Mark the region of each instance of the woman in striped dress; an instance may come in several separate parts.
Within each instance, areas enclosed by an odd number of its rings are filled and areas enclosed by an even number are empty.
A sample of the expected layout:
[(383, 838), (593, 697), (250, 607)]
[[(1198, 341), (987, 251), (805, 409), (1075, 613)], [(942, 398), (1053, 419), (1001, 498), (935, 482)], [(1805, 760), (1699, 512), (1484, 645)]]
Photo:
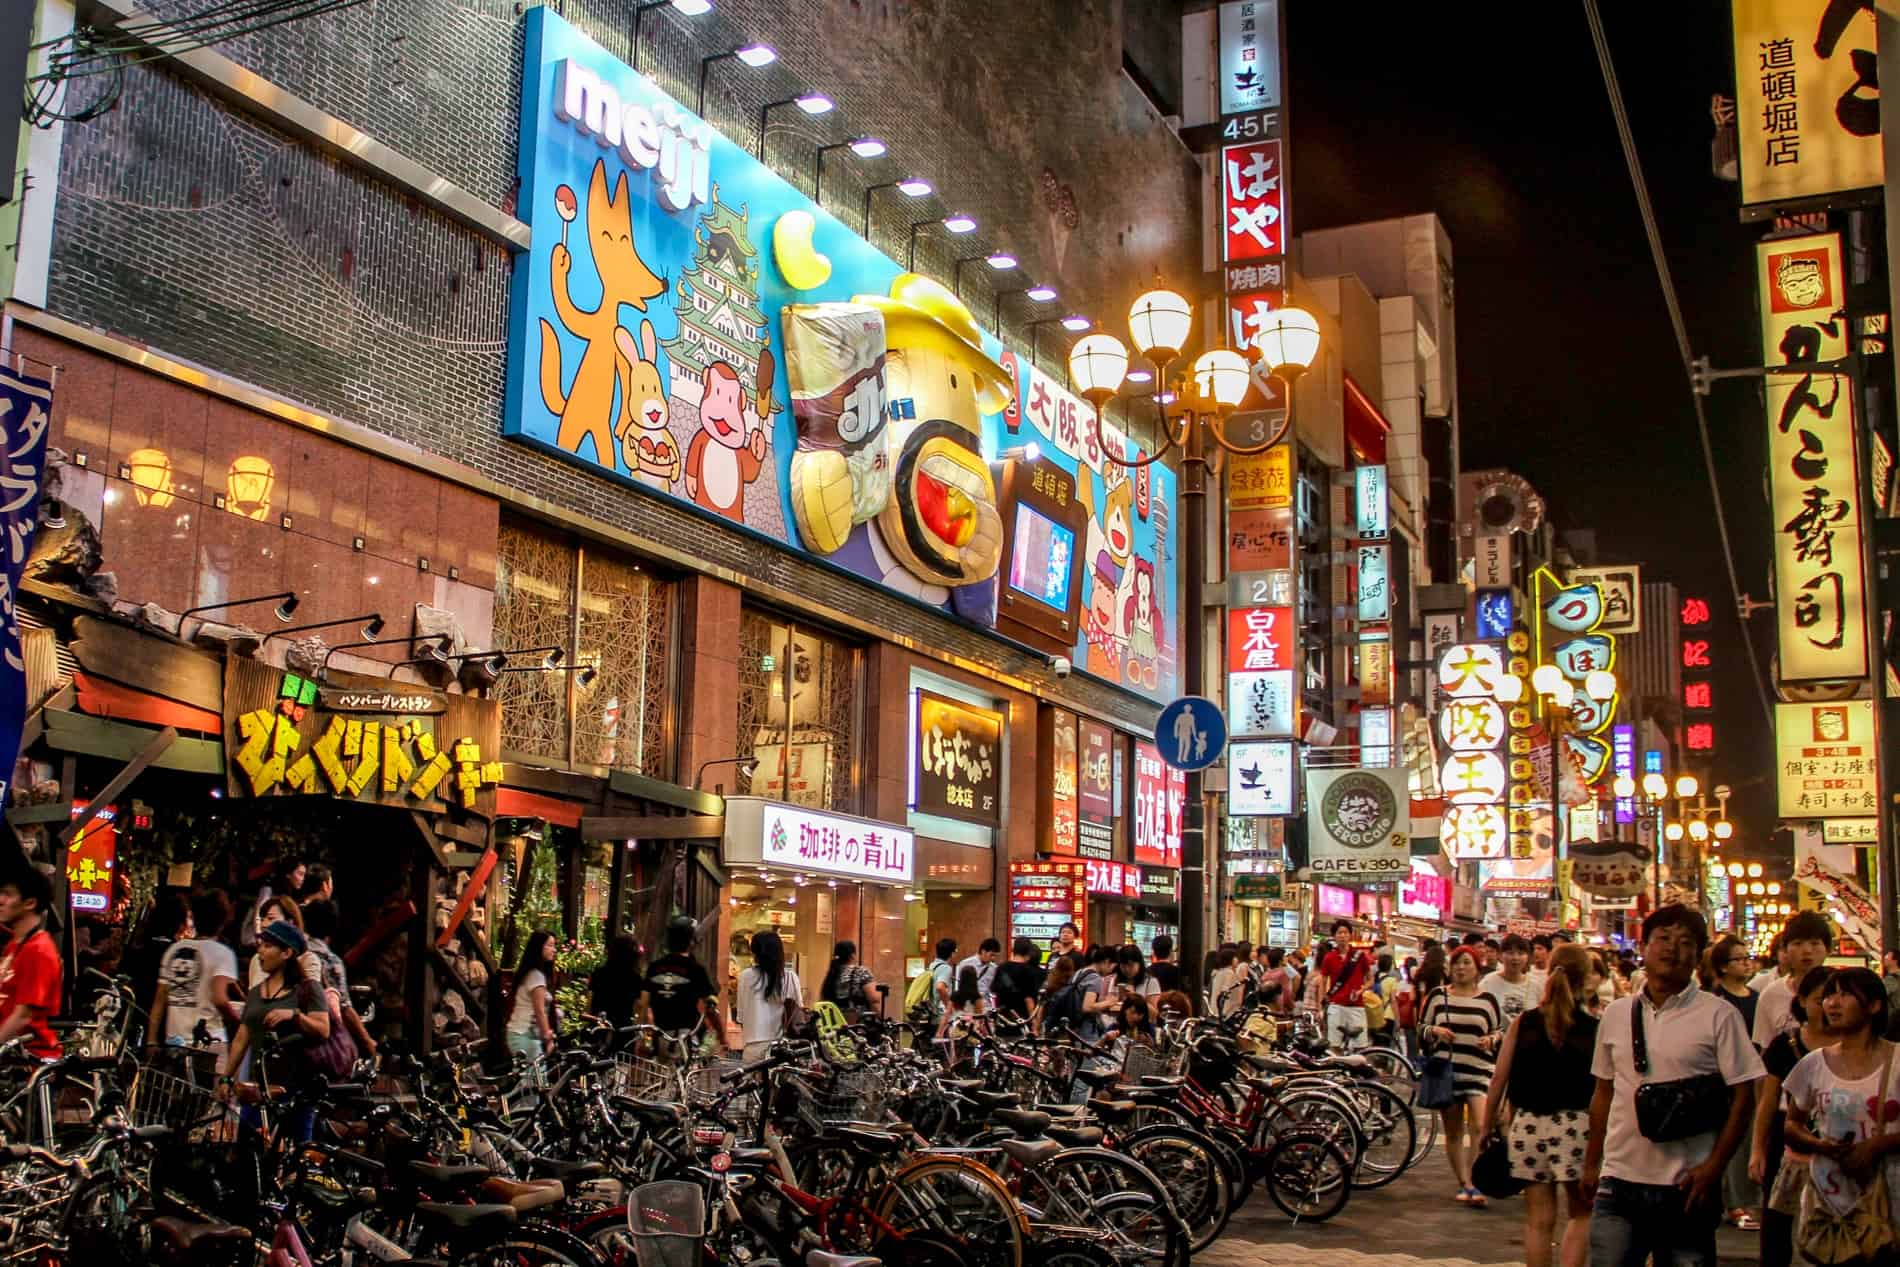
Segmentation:
[(1455, 1093), (1452, 1103), (1441, 1110), (1447, 1156), (1459, 1187), (1454, 1199), (1459, 1203), (1482, 1207), (1487, 1201), (1471, 1182), (1471, 1166), (1479, 1141), (1474, 1137), (1467, 1141), (1467, 1133), (1476, 1131), (1492, 1074), (1503, 1023), (1497, 999), (1479, 990), (1480, 972), (1476, 955), (1470, 947), (1459, 947), (1451, 953), (1448, 964), (1451, 982), (1427, 997), (1420, 1018), (1420, 1032), (1428, 1053), (1449, 1048), (1453, 1066)]

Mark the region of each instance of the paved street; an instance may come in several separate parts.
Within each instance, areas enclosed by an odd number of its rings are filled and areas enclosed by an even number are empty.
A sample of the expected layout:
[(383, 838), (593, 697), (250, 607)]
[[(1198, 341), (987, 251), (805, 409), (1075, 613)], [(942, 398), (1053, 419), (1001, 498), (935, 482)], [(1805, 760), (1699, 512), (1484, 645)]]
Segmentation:
[[(1342, 1215), (1327, 1223), (1292, 1225), (1261, 1192), (1233, 1222), (1221, 1240), (1195, 1259), (1195, 1267), (1257, 1267), (1261, 1264), (1285, 1264), (1289, 1267), (1412, 1267), (1421, 1263), (1449, 1267), (1483, 1267), (1524, 1263), (1522, 1201), (1493, 1201), (1486, 1209), (1473, 1211), (1451, 1202), (1452, 1180), (1441, 1149), (1434, 1154), (1391, 1185), (1379, 1190), (1356, 1192)], [(1753, 1264), (1758, 1261), (1756, 1235), (1726, 1228), (1718, 1235), (1721, 1264)]]

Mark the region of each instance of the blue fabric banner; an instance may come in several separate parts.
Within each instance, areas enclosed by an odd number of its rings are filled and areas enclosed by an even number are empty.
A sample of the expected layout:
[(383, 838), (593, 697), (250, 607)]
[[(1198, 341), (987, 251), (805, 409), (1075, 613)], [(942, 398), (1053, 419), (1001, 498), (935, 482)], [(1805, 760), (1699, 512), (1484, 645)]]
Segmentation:
[(53, 390), (51, 382), (0, 368), (0, 435), (4, 435), (4, 470), (0, 470), (0, 806), (10, 799), (27, 706), (25, 667), (15, 598), (38, 522)]

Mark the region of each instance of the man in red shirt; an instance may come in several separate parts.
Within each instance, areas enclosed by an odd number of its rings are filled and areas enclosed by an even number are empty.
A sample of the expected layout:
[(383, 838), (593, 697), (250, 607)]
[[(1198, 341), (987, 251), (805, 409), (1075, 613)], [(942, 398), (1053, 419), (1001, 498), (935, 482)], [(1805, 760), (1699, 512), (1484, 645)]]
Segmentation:
[(1340, 1050), (1349, 1050), (1366, 1042), (1367, 1020), (1361, 998), (1369, 979), (1370, 959), (1364, 950), (1355, 951), (1350, 944), (1351, 926), (1340, 920), (1332, 928), (1333, 948), (1321, 964), (1320, 998), (1324, 1001), (1326, 1027), (1329, 1045)]
[(53, 1059), (63, 1054), (48, 1022), (61, 1005), (62, 967), (59, 952), (44, 923), (52, 898), (50, 880), (37, 868), (29, 865), (16, 876), (0, 884), (0, 924), (9, 929), (10, 939), (0, 955), (0, 1045), (25, 1034), (25, 1050), (36, 1059)]

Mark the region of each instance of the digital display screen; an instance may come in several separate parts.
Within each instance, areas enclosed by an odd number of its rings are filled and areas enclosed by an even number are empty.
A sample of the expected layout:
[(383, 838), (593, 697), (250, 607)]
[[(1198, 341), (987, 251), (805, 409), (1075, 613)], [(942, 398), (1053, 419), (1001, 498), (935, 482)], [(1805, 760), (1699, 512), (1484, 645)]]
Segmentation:
[(1009, 574), (1010, 587), (1058, 611), (1065, 611), (1069, 608), (1071, 567), (1076, 544), (1074, 531), (1055, 522), (1026, 504), (1018, 503)]

